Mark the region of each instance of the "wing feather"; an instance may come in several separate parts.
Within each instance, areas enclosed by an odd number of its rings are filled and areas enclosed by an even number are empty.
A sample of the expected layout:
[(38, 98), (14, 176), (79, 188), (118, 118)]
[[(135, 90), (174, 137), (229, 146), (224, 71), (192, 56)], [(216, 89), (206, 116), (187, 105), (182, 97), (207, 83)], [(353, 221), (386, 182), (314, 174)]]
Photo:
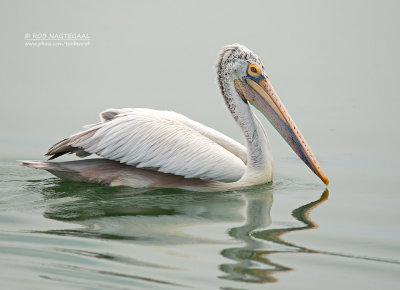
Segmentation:
[[(142, 109), (123, 109), (120, 114), (107, 114), (103, 112), (101, 116), (108, 116), (102, 122), (91, 126), (87, 129), (57, 143), (51, 147), (46, 155), (52, 155), (56, 157), (66, 153), (96, 154), (104, 158), (117, 161), (140, 168), (155, 170), (165, 173), (169, 173), (183, 176), (187, 178), (196, 178), (229, 182), (237, 181), (244, 174), (245, 164), (243, 160), (223, 146), (189, 125), (187, 120), (191, 120), (181, 115), (171, 112)], [(242, 148), (232, 140), (228, 147), (236, 146), (236, 151), (243, 155)], [(218, 132), (219, 141), (222, 136), (227, 137)], [(182, 117), (187, 119), (182, 122)]]

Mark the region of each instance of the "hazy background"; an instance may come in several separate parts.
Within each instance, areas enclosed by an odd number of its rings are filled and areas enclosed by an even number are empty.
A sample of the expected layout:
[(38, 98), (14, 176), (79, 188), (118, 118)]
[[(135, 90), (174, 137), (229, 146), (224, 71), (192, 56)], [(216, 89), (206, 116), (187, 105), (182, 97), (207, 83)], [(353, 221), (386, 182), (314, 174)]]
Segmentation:
[[(43, 234), (39, 240), (33, 232), (42, 227), (49, 231), (87, 223), (95, 232), (116, 233), (123, 239), (128, 232), (135, 238), (143, 230), (157, 241), (168, 243), (168, 236), (183, 224), (191, 234), (201, 233), (218, 242), (214, 248), (188, 243), (178, 237), (174, 248), (180, 255), (168, 254), (168, 247), (132, 242), (113, 241), (103, 238), (87, 239), (83, 227), (61, 241), (71, 250), (77, 238), (79, 249), (119, 257), (134, 258), (139, 252), (150, 262), (179, 265), (184, 271), (164, 271), (161, 278), (207, 289), (212, 285), (228, 285), (220, 277), (221, 256), (229, 243), (241, 243), (239, 237), (232, 237), (232, 217), (243, 212), (241, 195), (253, 199), (253, 192), (239, 191), (218, 197), (190, 193), (160, 196), (145, 192), (141, 195), (130, 194), (121, 200), (112, 189), (59, 182), (48, 173), (17, 166), (16, 159), (44, 159), (43, 155), (52, 144), (80, 130), (82, 125), (96, 122), (100, 111), (108, 108), (139, 107), (175, 110), (241, 141), (241, 133), (226, 108), (217, 88), (215, 66), (218, 51), (224, 46), (235, 42), (246, 45), (259, 55), (277, 92), (318, 158), (331, 182), (329, 186), (329, 200), (310, 214), (318, 229), (285, 235), (283, 239), (305, 247), (290, 248), (260, 266), (261, 271), (248, 263), (255, 255), (250, 255), (244, 261), (248, 271), (255, 271), (262, 275), (282, 264), (292, 271), (278, 277), (279, 283), (271, 284), (272, 289), (292, 289), (300, 285), (334, 289), (357, 288), (390, 289), (399, 284), (398, 267), (400, 261), (398, 211), (399, 148), (400, 1), (52, 1), (0, 1), (0, 214), (0, 239), (3, 243), (1, 274), (15, 287), (24, 276), (26, 285), (47, 285), (40, 275), (45, 273), (54, 278), (60, 263), (67, 266), (58, 277), (79, 281), (82, 269), (95, 270), (97, 264), (120, 273), (140, 274), (144, 277), (159, 278), (159, 271), (124, 263), (108, 265), (89, 258), (83, 261), (57, 255), (60, 239)], [(283, 227), (303, 227), (291, 214), (294, 209), (300, 209), (321, 197), (326, 187), (301, 161), (262, 116), (270, 139), (275, 161), (275, 183), (258, 188), (262, 197), (269, 194), (266, 214), (250, 211), (249, 218), (271, 219), (271, 227), (257, 226), (261, 231)], [(24, 40), (25, 33), (70, 33), (89, 33), (92, 43), (87, 47), (25, 47)], [(264, 289), (266, 284), (232, 283), (233, 288)], [(225, 212), (226, 220), (204, 219), (204, 209), (211, 217)], [(102, 271), (96, 276), (87, 276), (88, 285), (104, 276)], [(205, 264), (185, 253), (187, 248), (204, 260)], [(46, 224), (65, 216), (67, 220), (59, 225)], [(271, 251), (269, 240), (263, 240), (262, 246)], [(164, 220), (171, 221), (171, 227), (162, 227)], [(206, 222), (203, 227), (196, 227), (197, 220)], [(320, 254), (305, 255), (313, 248)], [(253, 239), (246, 231), (242, 240)]]
[[(98, 113), (107, 108), (142, 107), (174, 110), (217, 129), (242, 142), (241, 133), (226, 109), (217, 89), (214, 65), (218, 51), (225, 45), (237, 42), (246, 45), (259, 55), (276, 90), (329, 174), (329, 167), (333, 165), (387, 170), (389, 174), (397, 174), (398, 154), (399, 95), (398, 91), (400, 36), (399, 1), (218, 1), (214, 2), (176, 1), (2, 1), (0, 12), (0, 98), (1, 102), (0, 127), (0, 157), (41, 159), (48, 147), (57, 141), (81, 129), (84, 124), (96, 122)], [(87, 32), (91, 38), (90, 47), (24, 47), (24, 33), (49, 33)], [(297, 158), (276, 132), (267, 124), (278, 171), (280, 158)]]

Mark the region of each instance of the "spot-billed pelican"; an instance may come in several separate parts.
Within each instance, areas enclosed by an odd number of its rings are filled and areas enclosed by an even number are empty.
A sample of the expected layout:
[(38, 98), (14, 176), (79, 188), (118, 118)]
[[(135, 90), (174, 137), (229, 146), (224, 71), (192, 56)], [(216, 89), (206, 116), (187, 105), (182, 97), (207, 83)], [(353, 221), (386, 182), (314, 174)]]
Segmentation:
[(272, 182), (273, 176), (273, 160), (266, 134), (260, 122), (251, 110), (249, 104), (253, 105), (265, 115), (290, 146), (314, 173), (327, 185), (329, 181), (307, 143), (275, 92), (267, 76), (263, 65), (258, 57), (246, 47), (238, 44), (234, 44), (225, 47), (220, 53), (217, 64), (218, 83), (224, 100), (234, 119), (241, 129), (245, 138), (246, 147), (217, 131), (172, 111), (161, 111), (141, 108), (125, 109), (110, 109), (100, 113), (101, 123), (87, 126), (85, 130), (75, 134), (53, 145), (46, 154), (53, 159), (68, 153), (74, 153), (81, 158), (95, 153), (102, 158), (63, 162), (29, 161), (20, 161), (25, 166), (46, 170), (63, 179), (104, 184), (113, 186), (124, 185), (135, 187), (164, 187), (206, 191), (223, 190)]

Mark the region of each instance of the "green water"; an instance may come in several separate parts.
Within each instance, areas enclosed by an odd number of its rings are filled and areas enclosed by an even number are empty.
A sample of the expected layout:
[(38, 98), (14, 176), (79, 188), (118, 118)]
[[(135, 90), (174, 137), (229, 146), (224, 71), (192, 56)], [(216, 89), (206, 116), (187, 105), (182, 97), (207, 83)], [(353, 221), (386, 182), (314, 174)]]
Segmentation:
[[(399, 135), (400, 18), (398, 14), (400, 2), (387, 0), (289, 1), (52, 1), (2, 0), (0, 4), (0, 184), (0, 289), (7, 289), (398, 289), (400, 284)], [(48, 173), (18, 166), (18, 159), (43, 160), (43, 155), (52, 144), (80, 130), (82, 125), (98, 122), (98, 113), (108, 108), (140, 107), (173, 110), (220, 131), (242, 143), (243, 136), (228, 112), (217, 88), (215, 66), (218, 50), (230, 43), (241, 43), (253, 50), (262, 60), (272, 84), (317, 157), (330, 180), (329, 191), (292, 151), (263, 116), (258, 115), (269, 137), (274, 158), (275, 178), (273, 184), (229, 192), (201, 193), (159, 189), (141, 190), (62, 182)], [(69, 33), (88, 33), (92, 39), (89, 47), (25, 47), (24, 38), (27, 33)]]
[[(274, 184), (227, 192), (211, 193), (186, 192), (182, 190), (113, 188), (87, 184), (61, 181), (45, 172), (20, 167), (13, 161), (4, 159), (1, 163), (0, 212), (0, 255), (1, 279), (4, 289), (34, 288), (41, 289), (100, 289), (175, 289), (184, 288), (207, 289), (264, 289), (269, 286), (274, 289), (327, 288), (394, 289), (399, 283), (400, 255), (397, 207), (392, 200), (394, 192), (378, 192), (352, 189), (348, 193), (333, 185), (329, 191), (317, 183), (303, 183), (278, 175)], [(295, 167), (289, 160), (286, 164), (287, 169)]]

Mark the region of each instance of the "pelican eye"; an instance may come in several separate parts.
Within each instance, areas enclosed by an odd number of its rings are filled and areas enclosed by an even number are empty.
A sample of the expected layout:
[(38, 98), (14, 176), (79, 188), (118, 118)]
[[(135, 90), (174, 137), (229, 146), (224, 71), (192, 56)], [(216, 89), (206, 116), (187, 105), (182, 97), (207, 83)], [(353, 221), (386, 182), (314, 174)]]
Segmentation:
[(248, 68), (248, 74), (253, 77), (257, 77), (261, 74), (261, 70), (259, 66), (255, 64), (250, 64)]

